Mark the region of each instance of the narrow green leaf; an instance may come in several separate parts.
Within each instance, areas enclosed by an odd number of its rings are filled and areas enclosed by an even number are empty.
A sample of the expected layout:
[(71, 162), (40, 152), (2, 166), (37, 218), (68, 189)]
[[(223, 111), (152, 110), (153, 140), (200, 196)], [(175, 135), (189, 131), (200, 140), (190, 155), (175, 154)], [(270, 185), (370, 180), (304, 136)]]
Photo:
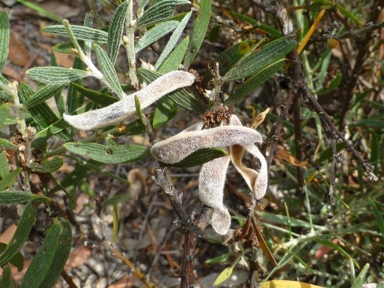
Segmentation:
[(5, 265), (7, 266), (3, 267), (2, 276), (0, 280), (0, 287), (7, 288), (13, 288), (15, 287), (14, 284), (12, 277), (11, 270), (9, 266), (10, 265)]
[(265, 219), (274, 223), (282, 225), (286, 225), (289, 223), (290, 226), (293, 227), (297, 227), (310, 228), (310, 223), (306, 221), (300, 220), (301, 219), (290, 218), (290, 221), (288, 221), (288, 217), (284, 215), (279, 215), (271, 213), (258, 211), (257, 214)]
[(115, 64), (117, 58), (118, 52), (122, 39), (123, 29), (126, 16), (128, 7), (129, 1), (126, 1), (119, 5), (112, 16), (108, 31), (108, 38), (107, 53), (112, 64)]
[[(332, 147), (328, 148), (321, 153), (320, 152), (318, 158), (315, 162), (319, 164), (320, 164), (326, 160), (330, 160), (333, 155)], [(336, 144), (336, 151), (338, 152), (342, 150), (345, 146), (345, 144), (341, 142)]]
[[(75, 83), (80, 85), (82, 81), (82, 79), (77, 79), (70, 83), (69, 84), (67, 90), (67, 94), (65, 111), (62, 111), (61, 116), (64, 112), (70, 114), (71, 114), (84, 104), (84, 97), (83, 95), (78, 93), (78, 91), (74, 88), (73, 84)], [(74, 61), (73, 66), (74, 69), (83, 70), (84, 68), (84, 64), (81, 60), (80, 58), (76, 57)], [(72, 135), (73, 131), (74, 130), (70, 126), (69, 130)]]
[(225, 75), (223, 79), (228, 81), (235, 80), (247, 77), (268, 66), (274, 63), (279, 60), (284, 59), (286, 54), (292, 50), (296, 46), (297, 42), (295, 38), (289, 35), (273, 41), (267, 44), (259, 51), (251, 54), (247, 57), (244, 58), (238, 63), (227, 73)]
[(52, 48), (54, 51), (65, 54), (74, 54), (74, 46), (72, 42), (67, 42), (65, 43), (61, 43), (54, 46)]
[(179, 22), (178, 21), (170, 20), (172, 21), (167, 21), (159, 24), (152, 28), (147, 32), (140, 39), (135, 46), (135, 51), (136, 53), (155, 42), (166, 35), (172, 31), (178, 26)]
[(189, 167), (198, 166), (217, 158), (222, 157), (228, 155), (228, 153), (226, 150), (219, 148), (204, 148), (194, 152), (188, 156), (180, 162), (175, 164), (172, 164), (172, 166), (179, 167)]
[(9, 141), (5, 139), (0, 138), (0, 149), (1, 149), (17, 150), (18, 148), (18, 146)]
[[(23, 270), (24, 266), (24, 259), (23, 255), (19, 252), (17, 252), (8, 262), (17, 268), (19, 272)], [(7, 245), (8, 244), (2, 243), (0, 243), (0, 253), (4, 251), (6, 249)], [(1, 284), (0, 287), (2, 287)]]
[(23, 169), (19, 167), (17, 168), (5, 176), (0, 180), (0, 191), (4, 190), (10, 187), (15, 184), (14, 183), (16, 178), (22, 170)]
[[(71, 28), (76, 39), (79, 40), (96, 42), (102, 44), (106, 44), (108, 41), (108, 33), (104, 31), (92, 28), (81, 26), (75, 25), (71, 25)], [(51, 25), (53, 26), (48, 26), (43, 29), (44, 32), (68, 37), (66, 30), (63, 25)]]
[[(204, 109), (200, 104), (194, 97), (193, 95), (186, 91), (186, 89), (182, 89), (169, 94), (167, 97), (171, 98), (174, 101), (179, 105), (189, 110), (195, 111), (199, 113), (200, 113), (205, 110)], [(150, 70), (141, 68), (137, 70), (139, 73), (146, 81), (151, 82), (161, 76), (161, 74), (157, 72)]]
[(369, 201), (371, 205), (373, 210), (372, 210), (374, 215), (376, 219), (377, 225), (382, 235), (383, 238), (384, 236), (384, 219), (382, 215), (382, 213), (378, 208), (376, 204), (370, 198)]
[(157, 101), (157, 105), (155, 110), (153, 119), (152, 126), (154, 129), (158, 129), (162, 127), (172, 118), (177, 114), (177, 106), (173, 100), (168, 97), (164, 97)]
[(61, 227), (62, 226), (58, 223), (50, 227), (48, 231), (42, 244), (37, 253), (34, 257), (28, 269), (25, 274), (21, 283), (20, 288), (35, 288), (41, 287), (40, 284), (42, 283), (48, 272), (55, 256), (58, 247), (60, 242)]
[(251, 77), (238, 88), (236, 90), (225, 102), (226, 105), (241, 101), (258, 87), (267, 80), (275, 75), (275, 73), (281, 69), (283, 65), (283, 60), (279, 60), (274, 63), (256, 72), (256, 74)]
[(0, 127), (1, 129), (4, 125), (6, 120), (9, 115), (9, 113), (11, 105), (10, 103), (5, 103), (0, 106)]
[(105, 80), (107, 84), (112, 90), (112, 91), (116, 93), (120, 99), (123, 98), (124, 93), (120, 85), (118, 76), (114, 67), (114, 66), (104, 50), (98, 45), (94, 43), (94, 47), (99, 66), (105, 78)]
[(341, 254), (347, 259), (350, 260), (352, 259), (354, 263), (356, 263), (348, 253), (347, 251), (346, 251), (338, 245), (334, 243), (331, 241), (323, 239), (315, 238), (314, 237), (314, 241), (315, 241), (323, 245), (331, 248), (338, 251)]
[(190, 2), (185, 0), (164, 0), (162, 1), (157, 3), (144, 12), (143, 16), (139, 19), (137, 23), (137, 27), (144, 27), (156, 24), (162, 22), (171, 18), (172, 17), (174, 8), (179, 5), (190, 4)]
[(315, 92), (319, 96), (327, 94), (331, 92), (337, 88), (340, 84), (342, 79), (342, 73), (338, 73), (335, 78), (331, 81), (329, 86), (328, 89), (321, 88)]
[(65, 139), (68, 139), (65, 141), (69, 141), (73, 140), (71, 136), (67, 133), (63, 132), (61, 132), (67, 128), (68, 128), (69, 124), (62, 118), (61, 119), (56, 121), (56, 122), (41, 130), (36, 134), (32, 143), (32, 148), (37, 147), (35, 142), (39, 142), (42, 140), (40, 139), (48, 138), (54, 135), (65, 135)]
[(154, 66), (156, 71), (159, 67), (160, 67), (176, 45), (182, 33), (190, 18), (192, 14), (192, 12), (188, 12), (190, 13), (187, 13), (174, 31), (172, 35), (168, 41), (167, 44), (156, 62), (155, 66)]
[(274, 38), (280, 38), (282, 35), (280, 31), (275, 29), (272, 27), (252, 18), (240, 13), (232, 12), (232, 16), (233, 15), (244, 21), (248, 22), (249, 24), (253, 25), (253, 28), (262, 30), (268, 33)]
[(179, 43), (168, 57), (161, 66), (158, 71), (159, 73), (164, 74), (165, 74), (178, 69), (183, 59), (189, 44), (189, 36), (187, 36)]
[(41, 283), (40, 287), (53, 287), (60, 275), (63, 270), (68, 258), (71, 249), (72, 243), (72, 229), (71, 225), (68, 220), (61, 223), (62, 228), (58, 246), (56, 252), (49, 268), (45, 275), (45, 277)]
[(4, 191), (0, 192), (0, 205), (11, 205), (25, 203), (37, 197), (33, 194), (29, 192), (21, 191)]
[(227, 252), (229, 253), (224, 253), (216, 257), (209, 259), (205, 261), (206, 264), (210, 264), (223, 263), (229, 260), (230, 257), (236, 253), (234, 252)]
[[(93, 26), (93, 22), (95, 15), (92, 13), (86, 13), (83, 24), (86, 27), (92, 28)], [(83, 51), (85, 54), (86, 55), (90, 55), (92, 50), (92, 41), (84, 41), (83, 50)], [(80, 44), (81, 46), (81, 43)]]
[[(210, 66), (213, 67), (214, 63), (218, 63), (219, 67), (219, 72), (222, 77), (237, 63), (244, 57), (250, 54), (256, 47), (260, 45), (264, 41), (249, 40), (245, 40), (230, 47), (217, 56), (215, 60), (211, 62)], [(206, 86), (210, 79), (214, 78), (210, 71), (207, 71), (203, 79), (203, 86)]]
[(86, 177), (92, 173), (96, 171), (100, 171), (103, 164), (103, 163), (98, 162), (91, 160), (83, 164), (78, 166), (61, 181), (60, 180), (60, 185), (58, 185), (53, 188), (49, 191), (49, 193), (53, 193), (62, 189), (72, 186), (74, 187), (80, 185), (82, 180)]
[(356, 23), (357, 25), (361, 27), (362, 25), (361, 21), (347, 9), (344, 8), (344, 7), (337, 3), (335, 3), (336, 8), (346, 17), (350, 19)]
[(35, 222), (37, 210), (38, 210), (38, 204), (42, 202), (47, 202), (48, 198), (43, 197), (39, 197), (32, 200), (27, 203), (22, 214), (18, 225), (15, 232), (6, 248), (0, 255), (0, 266), (5, 265), (13, 256), (17, 254), (28, 238), (30, 232)]
[(110, 95), (86, 88), (78, 84), (74, 83), (72, 83), (73, 87), (80, 93), (96, 103), (101, 105), (103, 106), (107, 106), (112, 104), (118, 101), (119, 100)]
[(42, 164), (36, 163), (37, 162), (27, 164), (27, 165), (31, 170), (36, 171), (42, 173), (51, 173), (56, 171), (60, 169), (60, 168), (64, 163), (63, 159), (58, 157), (54, 157), (54, 158), (50, 160), (46, 160), (41, 163)]
[(26, 105), (27, 109), (28, 109), (39, 104), (43, 103), (50, 98), (61, 92), (64, 87), (64, 85), (58, 84), (49, 84), (42, 87), (33, 94), (32, 98), (29, 99), (25, 105)]
[(380, 129), (384, 128), (384, 120), (368, 118), (369, 119), (360, 119), (349, 124), (352, 127), (358, 127), (375, 128), (380, 128)]
[(185, 56), (184, 63), (185, 68), (188, 69), (196, 55), (198, 53), (203, 42), (210, 22), (211, 12), (212, 0), (200, 0), (200, 8), (198, 12), (198, 16), (194, 24), (191, 37), (190, 43), (187, 51)]
[[(47, 129), (47, 130), (44, 132), (50, 134), (47, 136), (56, 135), (64, 141), (71, 141), (72, 137), (69, 133), (62, 130), (68, 127), (68, 123), (61, 118), (60, 121), (55, 113), (50, 109), (48, 105), (44, 102), (29, 108), (28, 107), (28, 111), (33, 118), (35, 122), (38, 126), (38, 128)], [(35, 92), (27, 85), (21, 81), (19, 89), (19, 96), (22, 104), (26, 105), (30, 98)], [(40, 133), (39, 129), (38, 129), (39, 133), (36, 134), (35, 140)], [(61, 127), (55, 127), (59, 125), (61, 123)]]
[(43, 15), (49, 19), (59, 23), (62, 23), (62, 19), (58, 17), (54, 14), (43, 8), (41, 4), (40, 6), (39, 3), (36, 3), (36, 4), (31, 1), (27, 0), (17, 0), (17, 1), (25, 6), (30, 8), (34, 10), (40, 14)]
[(89, 72), (82, 70), (70, 68), (57, 67), (53, 66), (47, 66), (45, 67), (39, 67), (31, 68), (26, 71), (26, 75), (31, 79), (39, 82), (53, 84), (67, 84), (71, 82), (85, 77), (90, 76)]
[(365, 284), (366, 275), (370, 267), (369, 263), (367, 263), (363, 268), (354, 282), (352, 286), (352, 288), (359, 288), (363, 287), (364, 282)]
[(78, 155), (89, 157), (89, 158), (99, 162), (111, 164), (116, 163), (132, 162), (141, 159), (149, 154), (149, 150), (147, 147), (136, 145), (124, 145), (106, 146), (98, 144), (92, 143), (80, 143), (70, 142), (63, 145), (69, 151)]
[(9, 51), (10, 31), (9, 17), (7, 11), (3, 9), (0, 13), (0, 40), (1, 38), (0, 45), (0, 72), (1, 72), (6, 62), (8, 55)]
[(315, 11), (317, 12), (323, 9), (327, 9), (325, 10), (331, 9), (334, 5), (332, 1), (328, 0), (321, 0), (323, 1), (318, 1), (314, 2), (309, 5), (308, 5), (307, 9), (311, 11)]
[(8, 160), (5, 151), (0, 151), (0, 177), (3, 178), (7, 176), (10, 172), (9, 169)]

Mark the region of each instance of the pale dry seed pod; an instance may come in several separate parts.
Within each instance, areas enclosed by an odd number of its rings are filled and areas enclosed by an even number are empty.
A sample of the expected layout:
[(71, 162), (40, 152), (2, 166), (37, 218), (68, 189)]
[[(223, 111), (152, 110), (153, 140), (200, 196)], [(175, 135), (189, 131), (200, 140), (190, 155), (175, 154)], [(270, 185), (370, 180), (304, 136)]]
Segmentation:
[(199, 198), (204, 204), (213, 208), (214, 209), (211, 220), (212, 226), (216, 233), (223, 235), (227, 234), (231, 223), (231, 217), (227, 209), (223, 203), (224, 193), (224, 188), (227, 170), (230, 160), (230, 156), (226, 156), (217, 158), (202, 165), (199, 176)]
[(242, 145), (252, 144), (258, 142), (262, 142), (262, 137), (259, 132), (247, 127), (239, 126), (224, 126), (205, 130), (183, 132), (167, 139), (159, 142), (152, 146), (150, 150), (151, 154), (159, 161), (168, 164), (178, 163), (192, 153), (202, 148), (223, 147), (228, 147), (235, 144)]
[[(231, 160), (237, 170), (242, 176), (251, 190), (252, 190), (257, 200), (261, 199), (265, 194), (267, 189), (268, 183), (268, 166), (266, 160), (264, 156), (256, 146), (251, 144), (247, 144), (243, 145), (232, 145), (230, 149)], [(252, 155), (257, 158), (260, 162), (260, 168), (259, 172), (258, 172), (243, 165), (242, 160), (244, 154), (244, 150), (245, 150)], [(240, 121), (236, 115), (232, 115), (230, 121), (230, 125), (242, 125)]]
[(160, 77), (142, 89), (130, 95), (125, 95), (123, 99), (109, 106), (91, 111), (78, 115), (71, 115), (63, 114), (63, 118), (72, 126), (80, 130), (91, 130), (117, 124), (126, 119), (133, 118), (136, 112), (134, 95), (138, 96), (142, 109), (146, 108), (164, 96), (178, 89), (190, 86), (195, 80), (195, 76), (190, 73), (182, 71), (173, 71)]

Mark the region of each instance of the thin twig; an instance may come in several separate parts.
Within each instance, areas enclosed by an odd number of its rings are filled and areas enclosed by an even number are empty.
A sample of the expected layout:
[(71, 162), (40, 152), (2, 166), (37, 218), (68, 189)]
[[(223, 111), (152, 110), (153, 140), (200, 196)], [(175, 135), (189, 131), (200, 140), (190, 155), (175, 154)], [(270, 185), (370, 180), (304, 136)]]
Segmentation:
[(292, 103), (294, 97), (294, 93), (290, 93), (286, 99), (283, 105), (281, 105), (281, 110), (282, 110), (278, 119), (273, 125), (273, 126), (268, 135), (265, 142), (264, 142), (263, 148), (267, 148), (265, 146), (270, 143), (271, 143), (268, 156), (267, 159), (268, 167), (270, 167), (273, 160), (278, 143), (278, 135), (281, 131), (283, 127), (283, 124), (288, 114), (288, 111)]

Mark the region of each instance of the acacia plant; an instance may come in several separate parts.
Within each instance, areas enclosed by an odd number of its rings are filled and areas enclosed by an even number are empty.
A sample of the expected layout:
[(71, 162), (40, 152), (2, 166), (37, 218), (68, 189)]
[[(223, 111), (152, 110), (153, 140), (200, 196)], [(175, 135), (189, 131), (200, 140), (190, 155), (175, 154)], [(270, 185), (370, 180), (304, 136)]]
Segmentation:
[[(143, 0), (99, 1), (113, 13), (110, 22), (104, 23), (95, 8), (95, 1), (90, 1), (91, 12), (85, 16), (84, 25), (72, 25), (67, 20), (44, 28), (44, 32), (66, 37), (67, 41), (52, 48), (55, 52), (73, 54), (75, 58), (72, 68), (59, 67), (52, 52), (51, 66), (30, 68), (25, 75), (39, 84), (35, 90), (25, 83), (0, 76), (0, 126), (2, 131), (0, 161), (0, 206), (25, 205), (14, 235), (9, 244), (1, 246), (0, 265), (4, 269), (0, 287), (14, 287), (9, 262), (21, 269), (23, 261), (19, 251), (30, 238), (42, 242), (21, 283), (21, 287), (52, 287), (61, 274), (71, 287), (76, 287), (63, 269), (76, 236), (79, 232), (91, 243), (109, 249), (148, 287), (160, 285), (121, 254), (117, 239), (122, 229), (118, 207), (124, 206), (130, 194), (130, 187), (122, 195), (101, 196), (83, 179), (98, 172), (129, 186), (128, 180), (107, 170), (110, 165), (120, 164), (151, 170), (153, 182), (169, 200), (184, 240), (179, 272), (180, 288), (195, 285), (195, 259), (205, 255), (195, 255), (198, 242), (205, 237), (204, 231), (210, 224), (216, 234), (224, 236), (217, 245), (228, 245), (227, 252), (210, 259), (198, 259), (225, 269), (209, 285), (222, 285), (245, 269), (248, 276), (240, 284), (249, 287), (303, 287), (300, 283), (287, 280), (300, 280), (328, 287), (362, 287), (366, 274), (373, 283), (383, 277), (377, 259), (368, 259), (365, 253), (373, 253), (384, 233), (383, 219), (381, 214), (383, 194), (369, 182), (377, 180), (382, 170), (383, 151), (378, 145), (384, 125), (374, 126), (374, 111), (384, 109), (376, 100), (378, 93), (375, 89), (358, 86), (362, 76), (380, 87), (378, 78), (363, 75), (363, 61), (381, 45), (369, 49), (375, 32), (384, 25), (378, 21), (383, 1), (377, 0), (372, 8), (365, 2), (356, 8), (328, 1), (293, 1), (293, 10), (276, 1), (245, 1), (250, 11), (231, 1)], [(112, 235), (97, 234), (93, 227), (87, 229), (74, 213), (76, 199), (85, 192), (95, 204), (93, 208), (110, 206), (114, 217)], [(201, 166), (198, 178), (198, 201), (192, 202), (200, 212), (194, 216), (183, 201), (185, 197), (171, 176), (172, 170)], [(8, 11), (0, 12), (0, 71), (6, 64), (9, 47), (10, 27)], [(217, 42), (219, 33), (235, 35), (226, 49), (211, 59), (205, 58), (203, 41)], [(315, 257), (325, 246), (340, 256), (335, 260), (344, 275), (335, 276), (334, 270)], [(323, 96), (340, 95), (341, 107), (338, 113), (331, 112), (319, 102)], [(185, 129), (173, 135), (165, 132), (180, 113), (187, 115)], [(245, 202), (239, 210), (227, 200), (227, 189), (242, 195)], [(153, 51), (155, 60), (148, 63), (146, 58), (138, 69), (140, 51)], [(357, 242), (353, 235), (368, 234), (371, 250)], [(149, 144), (139, 146), (130, 140), (133, 135), (146, 135)], [(347, 57), (345, 41), (357, 49), (355, 61)], [(331, 49), (340, 49), (347, 67), (336, 61)], [(71, 163), (75, 169), (64, 177), (60, 170), (64, 163)], [(202, 69), (193, 70), (195, 61), (202, 58), (210, 64)], [(346, 228), (341, 219), (349, 214), (355, 215)], [(100, 84), (100, 91), (90, 87), (87, 77)], [(362, 21), (359, 16), (364, 9), (372, 9)], [(36, 185), (30, 181), (35, 174), (42, 180)], [(272, 94), (286, 90), (284, 99)], [(237, 185), (230, 184), (234, 177), (242, 179)], [(260, 96), (255, 97), (253, 92), (263, 86)], [(375, 108), (367, 107), (363, 102), (374, 103)], [(237, 172), (226, 177), (233, 166)], [(45, 101), (53, 98), (54, 108)], [(124, 82), (118, 75), (124, 69)], [(369, 115), (368, 119), (361, 118), (361, 113)], [(368, 220), (364, 227), (359, 219)], [(358, 194), (351, 198), (350, 191)]]

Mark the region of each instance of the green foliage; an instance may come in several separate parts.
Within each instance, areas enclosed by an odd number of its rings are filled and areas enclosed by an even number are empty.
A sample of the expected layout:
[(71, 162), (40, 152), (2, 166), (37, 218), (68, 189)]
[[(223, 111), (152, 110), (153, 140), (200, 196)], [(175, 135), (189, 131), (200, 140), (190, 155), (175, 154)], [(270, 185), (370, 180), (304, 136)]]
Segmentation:
[[(367, 49), (359, 47), (360, 41), (372, 31), (360, 15), (371, 5), (366, 0), (357, 8), (347, 2), (315, 1), (289, 12), (294, 26), (302, 35), (282, 35), (273, 17), (252, 18), (231, 1), (222, 1), (218, 10), (215, 1), (141, 0), (133, 10), (131, 1), (99, 1), (112, 14), (105, 28), (96, 9), (86, 16), (83, 26), (73, 25), (26, 1), (18, 1), (43, 13), (61, 24), (44, 27), (43, 32), (66, 37), (68, 42), (57, 44), (52, 51), (74, 55), (72, 68), (59, 67), (53, 54), (51, 66), (31, 67), (24, 75), (38, 83), (37, 88), (27, 82), (17, 83), (0, 74), (0, 207), (19, 205), (24, 207), (15, 233), (8, 245), (0, 244), (1, 287), (14, 287), (9, 263), (22, 269), (23, 258), (20, 249), (34, 234), (39, 208), (52, 212), (39, 247), (19, 287), (53, 287), (63, 270), (72, 246), (72, 228), (83, 228), (72, 215), (80, 192), (87, 194), (91, 200), (90, 209), (113, 206), (113, 242), (118, 234), (119, 223), (118, 206), (132, 198), (129, 192), (104, 199), (87, 181), (89, 175), (102, 175), (128, 186), (131, 181), (111, 171), (111, 165), (133, 163), (131, 167), (151, 168), (150, 146), (163, 137), (161, 132), (172, 125), (171, 119), (183, 119), (188, 129), (193, 121), (207, 112), (217, 112), (219, 104), (233, 105), (234, 113), (246, 118), (245, 123), (257, 122), (246, 108), (261, 112), (270, 106), (271, 111), (258, 129), (266, 138), (265, 147), (276, 147), (264, 154), (277, 155), (269, 170), (271, 192), (267, 197), (271, 205), (264, 211), (257, 211), (266, 241), (278, 263), (274, 269), (263, 262), (254, 246), (257, 237), (253, 235), (251, 247), (240, 240), (219, 255), (206, 261), (207, 265), (222, 265), (222, 271), (211, 285), (220, 285), (236, 273), (239, 263), (246, 262), (265, 271), (263, 280), (278, 279), (289, 280), (303, 278), (326, 287), (359, 287), (368, 282), (377, 282), (384, 277), (381, 265), (384, 260), (382, 253), (384, 197), (382, 183), (372, 185), (366, 164), (373, 164), (372, 172), (381, 177), (384, 169), (384, 113), (384, 106), (378, 99), (383, 83), (380, 72), (372, 68), (380, 62), (378, 48), (382, 43), (377, 41)], [(117, 125), (102, 126), (94, 132), (80, 133), (63, 119), (63, 114), (78, 115), (112, 105), (120, 112), (119, 101), (135, 95), (127, 95), (129, 91), (134, 91), (181, 67), (197, 69), (195, 83), (173, 91), (143, 111), (136, 96), (136, 114)], [(298, 44), (302, 45), (311, 25), (324, 9), (340, 18), (344, 16), (342, 28), (324, 20), (324, 32), (304, 47), (305, 53), (297, 58), (302, 62), (299, 83), (291, 69)], [(212, 160), (229, 154), (229, 149), (212, 148), (196, 150), (180, 162), (172, 165), (179, 169), (202, 165)], [(347, 38), (351, 47), (368, 51), (366, 66), (357, 71), (352, 70), (355, 64), (342, 49), (333, 54), (328, 40), (343, 41)], [(11, 30), (8, 12), (4, 9), (0, 14), (0, 72), (7, 64)], [(222, 41), (227, 46), (210, 58), (205, 40), (213, 29), (211, 41)], [(231, 213), (242, 226), (246, 221), (247, 203), (241, 206), (231, 205)], [(155, 51), (153, 64), (136, 69), (139, 57), (148, 50)], [(328, 111), (318, 111), (304, 96), (301, 84), (317, 96), (319, 105)], [(228, 175), (231, 190), (239, 194), (246, 189)], [(143, 144), (133, 144), (129, 137), (147, 134), (150, 144), (143, 140)], [(36, 188), (31, 181), (32, 174), (44, 179)], [(361, 154), (365, 161), (351, 159), (354, 149)], [(206, 118), (205, 124), (219, 124), (225, 120)], [(353, 79), (361, 81), (352, 86), (350, 95), (344, 95)], [(123, 48), (127, 56), (126, 64), (117, 60), (121, 55)], [(64, 209), (56, 201), (64, 195), (58, 191), (65, 191)], [(63, 176), (62, 168), (69, 165), (75, 168)], [(344, 141), (336, 132), (337, 127), (351, 143)], [(207, 66), (202, 72), (197, 63), (211, 63)], [(251, 96), (257, 89), (263, 89), (260, 96)], [(91, 88), (85, 78), (96, 83)], [(281, 129), (276, 135), (272, 133), (277, 126)], [(288, 97), (291, 106), (285, 110)], [(334, 101), (339, 104), (334, 112)], [(282, 87), (288, 85), (288, 94)], [(11, 127), (14, 135), (7, 132)]]

